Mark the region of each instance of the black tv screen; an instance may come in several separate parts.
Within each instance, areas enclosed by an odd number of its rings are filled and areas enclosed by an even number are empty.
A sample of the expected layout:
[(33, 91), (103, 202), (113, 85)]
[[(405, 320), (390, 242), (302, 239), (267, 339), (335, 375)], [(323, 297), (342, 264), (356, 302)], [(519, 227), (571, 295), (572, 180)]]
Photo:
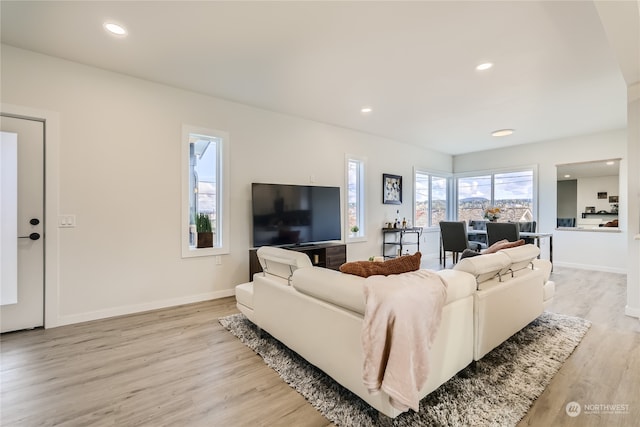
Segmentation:
[(252, 183), (253, 243), (255, 247), (268, 245), (277, 246), (309, 244), (337, 240), (341, 240), (340, 187), (307, 186), (295, 185)]

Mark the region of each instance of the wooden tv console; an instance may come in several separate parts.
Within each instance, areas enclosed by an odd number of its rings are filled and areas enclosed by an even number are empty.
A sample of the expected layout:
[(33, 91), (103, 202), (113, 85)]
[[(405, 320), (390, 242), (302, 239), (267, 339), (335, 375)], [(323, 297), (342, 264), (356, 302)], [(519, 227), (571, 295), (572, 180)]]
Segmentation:
[[(338, 243), (328, 243), (326, 244), (319, 244), (285, 247), (287, 249), (305, 253), (310, 259), (313, 265), (330, 269), (338, 270), (341, 265), (346, 262), (346, 244)], [(262, 271), (257, 255), (257, 248), (253, 248), (249, 250), (250, 272), (250, 276), (249, 281), (253, 280), (253, 275)]]

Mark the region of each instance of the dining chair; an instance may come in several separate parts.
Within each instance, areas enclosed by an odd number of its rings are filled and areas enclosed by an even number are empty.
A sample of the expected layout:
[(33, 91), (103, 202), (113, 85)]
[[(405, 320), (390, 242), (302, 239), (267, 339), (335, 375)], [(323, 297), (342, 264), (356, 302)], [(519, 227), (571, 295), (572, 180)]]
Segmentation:
[(454, 264), (458, 262), (459, 254), (463, 252), (466, 249), (480, 250), (477, 244), (472, 246), (471, 245), (468, 238), (466, 221), (440, 221), (441, 240), (440, 261), (444, 267), (446, 264), (446, 252), (452, 252), (452, 257)]
[[(480, 249), (483, 249), (487, 247), (487, 238), (486, 234), (469, 234), (468, 232), (469, 236), (468, 236), (470, 244), (478, 244)], [(484, 230), (486, 233), (486, 223), (489, 221), (483, 220), (469, 220), (469, 228), (475, 230)]]
[(576, 223), (576, 218), (557, 218), (557, 227), (575, 227)]
[(499, 241), (505, 239), (511, 242), (514, 242), (520, 239), (519, 232), (519, 227), (517, 223), (503, 222), (504, 223), (492, 222), (487, 222), (487, 233), (488, 245), (490, 246)]
[[(536, 232), (537, 221), (522, 221), (517, 223), (519, 227), (519, 232)], [(526, 244), (531, 244), (535, 243), (535, 238), (531, 237), (522, 237)]]

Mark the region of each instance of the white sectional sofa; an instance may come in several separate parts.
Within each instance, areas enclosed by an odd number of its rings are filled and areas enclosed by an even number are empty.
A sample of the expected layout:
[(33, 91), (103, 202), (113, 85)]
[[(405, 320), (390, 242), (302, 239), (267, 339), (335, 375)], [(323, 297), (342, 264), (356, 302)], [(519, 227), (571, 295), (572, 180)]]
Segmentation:
[[(389, 398), (384, 392), (371, 395), (363, 384), (362, 371), (364, 359), (361, 336), (365, 307), (364, 278), (313, 266), (306, 255), (278, 248), (262, 247), (257, 252), (264, 271), (254, 276), (253, 282), (236, 286), (237, 308), (254, 323), (323, 371), (383, 414), (393, 418), (402, 413), (391, 405)], [(462, 260), (453, 269), (436, 272), (447, 285), (447, 296), (440, 325), (432, 345), (429, 357), (430, 371), (427, 382), (419, 393), (421, 398), (433, 391), (474, 360), (479, 359), (541, 314), (553, 297), (554, 283), (548, 280), (551, 269), (549, 261), (536, 259), (540, 249), (533, 245), (524, 246)]]

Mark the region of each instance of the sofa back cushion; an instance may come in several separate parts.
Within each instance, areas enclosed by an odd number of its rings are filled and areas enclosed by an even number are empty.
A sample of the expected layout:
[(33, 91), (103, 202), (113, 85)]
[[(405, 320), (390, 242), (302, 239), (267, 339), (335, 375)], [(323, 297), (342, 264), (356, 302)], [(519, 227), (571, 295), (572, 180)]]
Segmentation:
[[(364, 286), (365, 279), (356, 275), (344, 274), (336, 271), (318, 267), (295, 270), (291, 281), (292, 287), (299, 292), (354, 312), (363, 315), (365, 311)], [(476, 284), (473, 277), (463, 272), (448, 270), (434, 272), (440, 276), (447, 285), (447, 295), (446, 304), (473, 294), (476, 288)]]
[(286, 279), (288, 279), (292, 276), (293, 272), (301, 268), (312, 267), (311, 261), (307, 255), (303, 253), (275, 247), (264, 246), (257, 249), (257, 256), (264, 273)]
[(333, 270), (317, 267), (306, 268), (295, 271), (291, 283), (294, 288), (299, 292), (341, 307), (355, 312), (364, 315), (365, 305), (363, 285), (365, 279), (356, 275), (344, 274)]

